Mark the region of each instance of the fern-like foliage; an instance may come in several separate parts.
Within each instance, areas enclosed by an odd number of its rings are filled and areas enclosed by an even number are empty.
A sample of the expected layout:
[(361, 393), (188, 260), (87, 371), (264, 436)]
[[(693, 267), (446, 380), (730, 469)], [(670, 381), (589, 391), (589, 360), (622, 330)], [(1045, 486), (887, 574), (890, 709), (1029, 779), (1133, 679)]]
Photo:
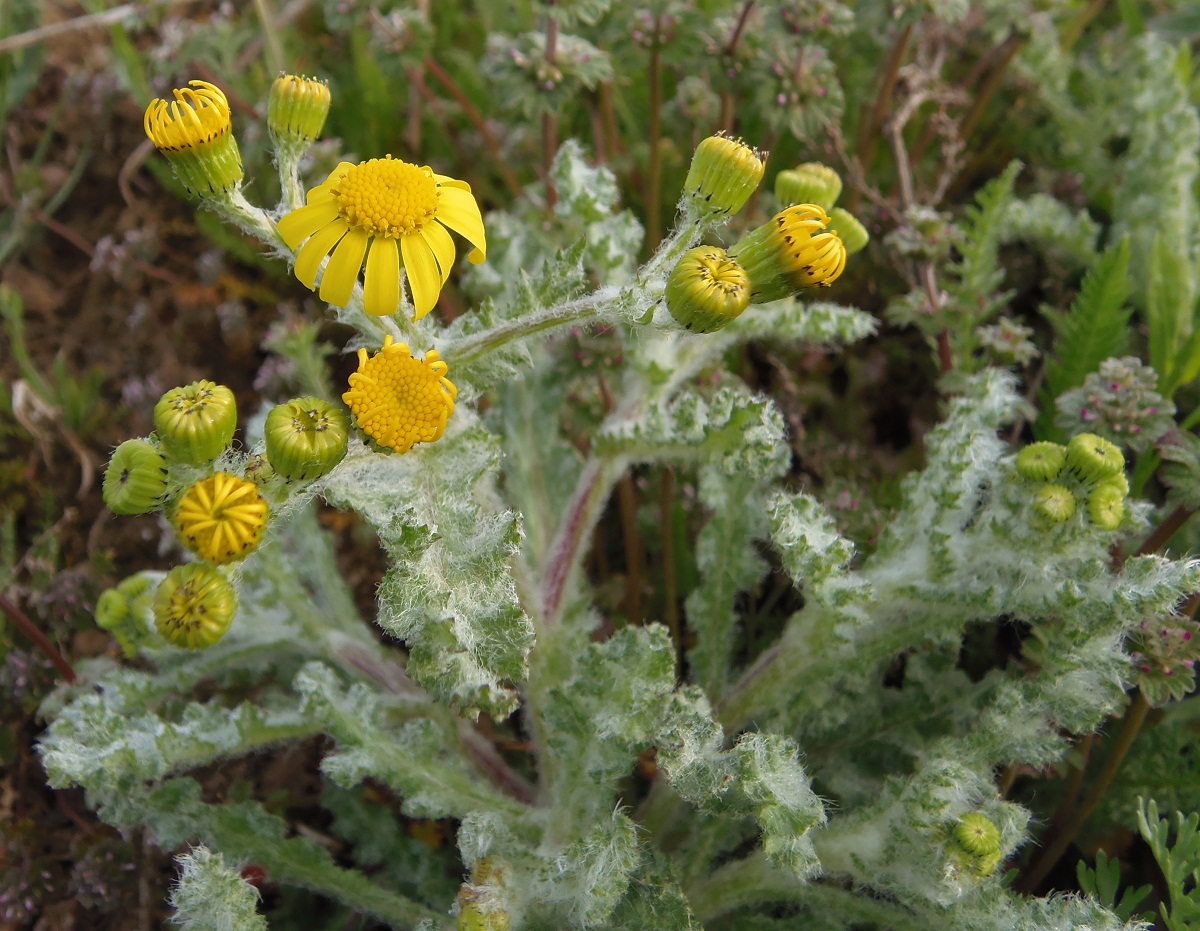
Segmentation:
[(1185, 817), (1182, 812), (1175, 812), (1174, 840), (1171, 839), (1171, 822), (1166, 818), (1160, 819), (1156, 802), (1139, 800), (1138, 817), (1139, 831), (1150, 847), (1167, 883), (1169, 901), (1161, 903), (1160, 910), (1167, 931), (1194, 931), (1200, 924), (1200, 815), (1194, 811)]
[(1110, 860), (1102, 849), (1097, 852), (1095, 868), (1090, 867), (1082, 860), (1077, 866), (1077, 877), (1082, 891), (1116, 914), (1125, 922), (1135, 917), (1150, 922), (1154, 917), (1149, 913), (1136, 914), (1137, 908), (1152, 891), (1152, 886), (1146, 885), (1120, 890), (1120, 861), (1115, 858)]
[(1054, 399), (1063, 392), (1081, 385), (1088, 374), (1096, 370), (1103, 360), (1122, 354), (1128, 344), (1131, 310), (1126, 303), (1129, 293), (1128, 271), (1130, 251), (1128, 241), (1123, 240), (1106, 250), (1084, 278), (1079, 294), (1065, 314), (1047, 313), (1057, 333), (1053, 356), (1047, 364), (1041, 416), (1035, 425), (1035, 433), (1044, 439), (1056, 436), (1054, 421)]

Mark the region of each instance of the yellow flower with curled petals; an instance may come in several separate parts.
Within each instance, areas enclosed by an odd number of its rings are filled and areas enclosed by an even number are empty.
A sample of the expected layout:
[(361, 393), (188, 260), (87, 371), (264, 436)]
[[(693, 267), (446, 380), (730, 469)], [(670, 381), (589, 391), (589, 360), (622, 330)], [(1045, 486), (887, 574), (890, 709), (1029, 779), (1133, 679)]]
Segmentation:
[(173, 90), (173, 100), (154, 99), (144, 113), (144, 130), (156, 148), (168, 158), (181, 182), (195, 195), (203, 197), (223, 194), (236, 189), (244, 177), (240, 155), (232, 130), (230, 109), (227, 99), (221, 90), (210, 82), (191, 80), (188, 87)]
[(341, 162), (326, 180), (308, 193), (306, 204), (279, 220), (279, 233), (290, 248), (298, 249), (294, 274), (313, 291), (322, 259), (330, 255), (319, 290), (321, 299), (335, 306), (348, 305), (365, 258), (364, 309), (374, 315), (393, 315), (401, 301), (400, 266), (406, 269), (417, 320), (432, 310), (453, 266), (457, 251), (449, 230), (457, 231), (475, 247), (468, 257), (476, 265), (486, 258), (486, 239), (480, 210), (467, 183), (434, 173), (429, 167), (411, 164), (388, 156), (356, 164)]
[(390, 335), (385, 337), (382, 349), (371, 357), (365, 348), (358, 351), (359, 369), (349, 376), (350, 389), (341, 396), (349, 407), (359, 427), (380, 446), (402, 453), (408, 452), (416, 443), (437, 441), (443, 435), (449, 415), (453, 412), (457, 389), (447, 377), (448, 367), (432, 349), (420, 360), (413, 357), (407, 343), (395, 343)]
[(216, 472), (211, 476), (192, 485), (181, 499), (173, 520), (182, 540), (189, 549), (201, 558), (218, 565), (242, 558), (258, 547), (262, 540), (269, 512), (268, 506), (253, 482), (228, 473)]

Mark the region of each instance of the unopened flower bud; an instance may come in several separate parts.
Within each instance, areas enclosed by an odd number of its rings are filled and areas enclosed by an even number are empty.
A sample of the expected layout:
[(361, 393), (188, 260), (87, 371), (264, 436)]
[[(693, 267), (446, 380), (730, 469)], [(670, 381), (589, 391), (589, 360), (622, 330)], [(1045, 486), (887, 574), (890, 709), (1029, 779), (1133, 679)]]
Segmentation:
[(191, 563), (173, 568), (157, 589), (154, 604), (154, 614), (156, 627), (161, 636), (174, 645), (193, 650), (206, 648), (218, 642), (228, 630), (237, 608), (237, 596), (232, 584), (215, 569), (203, 563)]
[(1022, 448), (1016, 459), (1016, 469), (1023, 478), (1033, 481), (1050, 481), (1058, 477), (1065, 463), (1066, 448), (1058, 444), (1050, 442), (1037, 442)]
[(331, 105), (331, 96), (327, 82), (290, 74), (281, 74), (274, 81), (269, 92), (267, 122), (269, 131), (277, 148), (306, 146), (319, 138)]
[(870, 238), (869, 233), (860, 221), (848, 211), (840, 207), (834, 207), (830, 212), (829, 230), (837, 233), (842, 240), (846, 250), (847, 256), (853, 255), (863, 250), (869, 242)]
[(115, 588), (111, 588), (104, 591), (98, 599), (95, 610), (95, 620), (98, 627), (105, 630), (113, 630), (125, 622), (129, 615), (129, 607), (128, 602), (124, 595)]
[(264, 534), (269, 510), (255, 483), (228, 473), (219, 472), (192, 485), (180, 501), (173, 519), (181, 539), (190, 550), (205, 560), (218, 565), (241, 559), (257, 548)]
[(1099, 484), (1091, 490), (1088, 497), (1087, 508), (1089, 520), (1100, 529), (1110, 531), (1118, 529), (1124, 517), (1126, 492), (1119, 483), (1107, 481)]
[(696, 149), (685, 182), (684, 189), (702, 199), (711, 213), (726, 215), (737, 213), (744, 205), (761, 181), (765, 170), (765, 155), (740, 140), (718, 134), (704, 139)]
[(181, 183), (195, 196), (206, 197), (227, 194), (238, 188), (244, 176), (239, 151), (232, 129), (228, 101), (220, 89), (206, 81), (192, 80), (188, 87), (173, 90), (174, 100), (170, 102), (160, 99), (153, 100), (144, 113), (144, 127), (148, 137), (170, 162)]
[(775, 193), (780, 202), (787, 206), (802, 204), (814, 204), (830, 212), (840, 195), (843, 185), (841, 176), (832, 168), (816, 161), (799, 165), (795, 168), (780, 171), (775, 180)]
[(1113, 477), (1123, 472), (1125, 465), (1124, 457), (1120, 449), (1113, 443), (1095, 434), (1083, 433), (1072, 438), (1067, 445), (1066, 458), (1066, 468), (1082, 481), (1089, 484), (1097, 483)]
[(115, 450), (106, 469), (103, 484), (103, 498), (107, 506), (114, 514), (123, 515), (143, 514), (158, 509), (164, 502), (167, 484), (167, 469), (165, 459), (153, 445), (143, 440), (126, 440)]
[(276, 406), (267, 415), (265, 430), (267, 459), (277, 473), (290, 480), (310, 481), (325, 475), (337, 465), (346, 454), (348, 440), (349, 422), (343, 410), (324, 400), (312, 396), (292, 400)]
[(980, 876), (990, 874), (999, 866), (1002, 853), (1002, 847), (1000, 831), (996, 824), (979, 812), (972, 812), (963, 816), (955, 827), (953, 835), (953, 852), (958, 860)]
[(701, 246), (691, 250), (682, 257), (669, 276), (664, 294), (668, 309), (677, 322), (689, 330), (701, 333), (713, 332), (725, 326), (741, 314), (750, 303), (751, 283), (744, 269), (721, 248), (710, 246)]
[(745, 269), (753, 285), (750, 303), (763, 303), (785, 298), (805, 288), (830, 286), (842, 273), (846, 263), (846, 249), (836, 231), (828, 231), (829, 216), (817, 205), (803, 204), (787, 208), (740, 240), (729, 252)]
[(235, 399), (230, 389), (204, 380), (167, 391), (153, 409), (157, 435), (169, 457), (183, 463), (200, 465), (211, 461), (229, 445), (236, 429), (237, 415)]
[(1037, 489), (1035, 496), (1034, 511), (1038, 516), (1051, 523), (1061, 523), (1067, 521), (1075, 514), (1077, 507), (1076, 499), (1070, 490), (1062, 484), (1044, 484)]

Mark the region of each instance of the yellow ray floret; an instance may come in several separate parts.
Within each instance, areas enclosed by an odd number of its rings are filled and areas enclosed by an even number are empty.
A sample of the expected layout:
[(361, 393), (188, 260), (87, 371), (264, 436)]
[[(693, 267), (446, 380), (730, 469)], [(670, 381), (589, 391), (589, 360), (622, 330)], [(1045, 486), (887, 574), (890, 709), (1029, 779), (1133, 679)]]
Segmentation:
[(193, 79), (187, 88), (173, 90), (174, 100), (170, 102), (157, 98), (147, 107), (144, 117), (144, 127), (148, 136), (157, 148), (165, 152), (178, 151), (210, 144), (231, 131), (230, 107), (222, 90), (208, 82)]
[(306, 204), (280, 219), (279, 233), (290, 248), (299, 249), (295, 263), (296, 278), (313, 290), (323, 258), (330, 256), (320, 284), (320, 298), (336, 306), (348, 305), (360, 272), (364, 269), (364, 306), (367, 314), (394, 315), (400, 304), (400, 266), (406, 270), (415, 311), (414, 319), (420, 319), (432, 309), (455, 261), (456, 249), (449, 230), (459, 233), (475, 247), (468, 257), (473, 264), (485, 261), (486, 239), (480, 210), (467, 183), (436, 174), (429, 168), (386, 157), (356, 164), (341, 162), (326, 180), (308, 193)]
[(457, 389), (446, 376), (448, 368), (435, 351), (428, 352), (422, 361), (414, 358), (407, 343), (394, 343), (389, 334), (380, 352), (370, 357), (366, 349), (359, 349), (359, 370), (349, 376), (350, 389), (341, 396), (349, 407), (359, 427), (380, 446), (406, 454), (416, 443), (437, 441), (443, 435), (448, 417), (453, 412)]
[(211, 563), (222, 564), (241, 558), (256, 549), (262, 539), (268, 516), (268, 506), (253, 482), (228, 473), (219, 472), (192, 485), (180, 501), (174, 520), (179, 535), (190, 550)]

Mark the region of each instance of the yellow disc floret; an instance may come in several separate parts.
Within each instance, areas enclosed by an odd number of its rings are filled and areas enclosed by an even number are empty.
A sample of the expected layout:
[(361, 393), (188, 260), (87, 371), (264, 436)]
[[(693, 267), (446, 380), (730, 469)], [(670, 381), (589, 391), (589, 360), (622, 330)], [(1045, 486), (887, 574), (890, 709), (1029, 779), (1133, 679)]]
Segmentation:
[(371, 234), (395, 238), (420, 231), (435, 214), (438, 204), (437, 184), (431, 169), (388, 158), (373, 159), (350, 168), (332, 189), (340, 215), (349, 223)]
[(222, 564), (239, 559), (256, 549), (262, 539), (268, 515), (268, 506), (254, 482), (226, 473), (219, 472), (192, 485), (180, 502), (173, 520), (181, 538), (192, 552), (214, 564)]
[(453, 410), (457, 389), (446, 376), (448, 368), (435, 351), (428, 352), (422, 360), (414, 358), (407, 343), (394, 343), (391, 336), (386, 336), (382, 350), (371, 357), (365, 349), (359, 349), (359, 370), (349, 376), (350, 389), (342, 395), (359, 427), (380, 446), (405, 454), (417, 443), (435, 441), (443, 435), (448, 417)]

